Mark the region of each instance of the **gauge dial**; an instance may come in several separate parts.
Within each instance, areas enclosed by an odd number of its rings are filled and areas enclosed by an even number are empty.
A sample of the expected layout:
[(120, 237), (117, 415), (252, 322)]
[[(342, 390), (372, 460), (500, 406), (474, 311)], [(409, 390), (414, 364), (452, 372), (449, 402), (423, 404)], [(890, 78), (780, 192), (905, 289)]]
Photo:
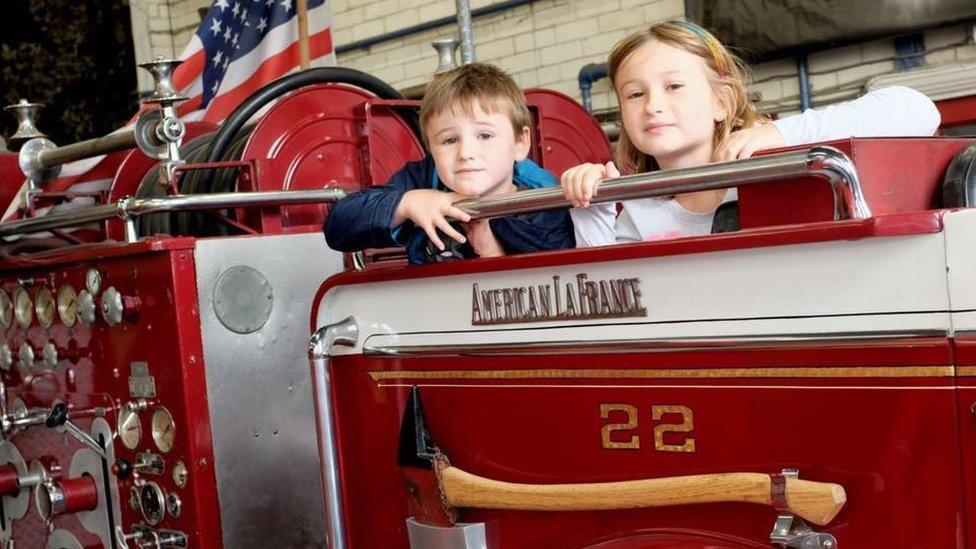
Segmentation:
[(140, 489), (140, 507), (144, 517), (150, 525), (158, 525), (165, 517), (165, 500), (162, 489), (154, 482), (146, 482)]
[(175, 461), (172, 471), (172, 478), (177, 487), (184, 488), (187, 484), (189, 472), (185, 464), (181, 461)]
[(38, 321), (44, 328), (50, 328), (53, 324), (55, 312), (55, 304), (52, 292), (46, 287), (42, 287), (37, 292), (35, 296), (35, 310)]
[(97, 310), (93, 295), (87, 290), (83, 290), (78, 293), (77, 300), (78, 319), (83, 325), (90, 326), (95, 322)]
[(0, 290), (0, 324), (5, 329), (9, 328), (13, 320), (13, 305), (11, 299), (5, 291)]
[(68, 284), (64, 284), (59, 288), (58, 295), (58, 310), (60, 318), (63, 324), (68, 327), (72, 327), (75, 323), (77, 318), (77, 295), (73, 287)]
[(25, 288), (19, 287), (15, 294), (14, 305), (15, 315), (18, 323), (22, 328), (27, 329), (31, 325), (33, 318), (33, 304), (30, 296)]
[(164, 407), (159, 407), (154, 410), (152, 417), (152, 436), (154, 441), (161, 452), (166, 453), (172, 449), (174, 444), (175, 430), (174, 420), (170, 412)]
[(133, 450), (138, 446), (141, 440), (142, 432), (141, 423), (137, 412), (126, 407), (120, 412), (119, 416), (118, 435), (121, 442), (126, 448)]
[(86, 271), (86, 287), (91, 295), (97, 295), (101, 287), (102, 281), (102, 275), (97, 269), (93, 268)]

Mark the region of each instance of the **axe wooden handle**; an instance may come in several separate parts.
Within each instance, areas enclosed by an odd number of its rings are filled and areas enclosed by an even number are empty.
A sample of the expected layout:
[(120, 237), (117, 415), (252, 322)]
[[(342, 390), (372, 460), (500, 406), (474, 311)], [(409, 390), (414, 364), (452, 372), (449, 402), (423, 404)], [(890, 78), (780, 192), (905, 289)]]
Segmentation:
[[(447, 501), (451, 506), (497, 509), (560, 511), (623, 509), (724, 502), (744, 502), (772, 505), (770, 475), (760, 473), (730, 473), (683, 476), (616, 482), (573, 484), (519, 484), (503, 482), (474, 475), (449, 465), (440, 471), (441, 487)], [(789, 511), (802, 518), (818, 525), (828, 524), (839, 512), (846, 502), (846, 495), (842, 485), (787, 478), (786, 489)]]

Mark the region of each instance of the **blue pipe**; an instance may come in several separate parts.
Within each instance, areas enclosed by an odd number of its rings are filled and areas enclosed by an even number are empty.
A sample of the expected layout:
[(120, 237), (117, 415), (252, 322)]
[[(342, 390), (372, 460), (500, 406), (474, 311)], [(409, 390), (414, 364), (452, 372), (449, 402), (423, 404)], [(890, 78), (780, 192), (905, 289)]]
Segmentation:
[[(439, 27), (457, 23), (456, 14), (438, 19), (418, 24), (339, 46), (334, 51), (339, 55), (355, 50), (367, 48), (374, 45)], [(472, 10), (471, 15), (472, 19), (506, 10), (524, 5), (533, 3), (538, 0), (509, 0)]]
[(578, 79), (583, 105), (588, 112), (592, 112), (592, 97), (591, 92), (593, 82), (597, 81), (608, 76), (608, 67), (606, 63), (597, 64), (591, 63), (583, 66), (580, 70), (578, 75)]
[(796, 57), (800, 98), (800, 108), (802, 112), (812, 108), (811, 93), (811, 89), (809, 81), (809, 76), (807, 56), (804, 54)]

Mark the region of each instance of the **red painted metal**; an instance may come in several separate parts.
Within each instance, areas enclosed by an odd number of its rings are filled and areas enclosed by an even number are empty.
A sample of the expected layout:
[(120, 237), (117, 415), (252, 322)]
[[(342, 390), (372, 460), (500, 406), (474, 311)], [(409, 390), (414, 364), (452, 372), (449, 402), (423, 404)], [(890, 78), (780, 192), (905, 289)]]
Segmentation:
[(64, 495), (65, 499), (65, 507), (62, 514), (67, 514), (93, 510), (98, 506), (98, 493), (95, 481), (89, 476), (83, 476), (78, 478), (61, 480), (58, 484)]
[[(941, 207), (941, 183), (946, 170), (956, 152), (972, 143), (973, 139), (889, 138), (851, 139), (825, 143), (843, 151), (852, 159), (858, 171), (864, 194), (875, 216), (892, 213), (922, 211)], [(746, 228), (833, 220), (834, 204), (831, 187), (821, 179), (811, 177), (799, 179), (794, 182), (755, 185), (739, 189), (739, 207), (741, 227)], [(810, 147), (806, 146), (766, 151), (760, 154), (771, 154), (785, 150), (798, 150)], [(918, 158), (925, 158), (926, 162), (919, 162)]]
[(7, 465), (0, 467), (0, 497), (4, 496), (15, 495), (20, 491), (20, 487), (19, 474), (15, 466), (11, 465)]
[(21, 187), (25, 179), (19, 167), (18, 156), (16, 153), (6, 152), (0, 152), (0, 204), (4, 205), (9, 204)]
[(976, 123), (976, 96), (968, 96), (938, 101), (935, 104), (941, 115), (941, 126), (944, 127)]
[[(332, 185), (352, 192), (373, 184), (384, 183), (407, 162), (422, 158), (423, 149), (417, 137), (403, 119), (391, 109), (370, 107), (364, 111), (364, 105), (383, 104), (366, 92), (352, 87), (332, 84), (306, 86), (281, 99), (258, 123), (242, 153), (242, 159), (259, 161), (259, 174), (251, 190), (317, 189)], [(326, 205), (304, 205), (284, 207), (280, 215), (274, 210), (241, 212), (245, 223), (264, 232), (279, 232), (284, 227), (307, 227), (311, 230), (319, 230), (326, 213)]]
[[(598, 482), (716, 472), (753, 471), (773, 473), (787, 467), (799, 467), (802, 478), (841, 483), (847, 491), (849, 503), (834, 522), (820, 530), (834, 533), (843, 545), (855, 547), (904, 547), (921, 538), (926, 547), (963, 546), (962, 490), (958, 458), (956, 406), (952, 378), (810, 380), (748, 378), (699, 381), (620, 379), (587, 380), (585, 385), (564, 380), (475, 381), (451, 380), (418, 383), (432, 436), (455, 465), (476, 474), (505, 481), (531, 483)], [(331, 367), (334, 382), (344, 496), (352, 547), (405, 547), (406, 497), (377, 487), (401, 485), (403, 473), (395, 462), (401, 416), (411, 382), (378, 384), (365, 374), (370, 371), (494, 369), (501, 358), (368, 358), (352, 355), (333, 357)], [(685, 532), (660, 538), (688, 548), (716, 536), (730, 536), (721, 547), (755, 546), (767, 540), (776, 511), (747, 503), (606, 512), (548, 513), (462, 509), (460, 521), (485, 522), (496, 529), (502, 547), (585, 547), (650, 528)], [(768, 348), (643, 354), (559, 355), (559, 367), (618, 370), (653, 368), (690, 369), (717, 367), (755, 368), (785, 366), (924, 366), (952, 364), (948, 339), (931, 338), (912, 344), (875, 345), (867, 349), (827, 341), (788, 351)], [(651, 405), (685, 405), (694, 411), (695, 454), (654, 451)], [(607, 451), (601, 447), (601, 403), (624, 403), (638, 408), (640, 449)], [(505, 356), (505, 369), (533, 369), (552, 364), (548, 357)]]
[(526, 101), (534, 120), (532, 151), (530, 157), (541, 165), (559, 176), (568, 168), (584, 163), (605, 163), (611, 159), (611, 147), (607, 136), (596, 119), (575, 100), (566, 95), (554, 90), (533, 88), (525, 91)]
[[(68, 403), (74, 411), (105, 407), (105, 420), (115, 430), (121, 408), (129, 399), (130, 364), (135, 361), (147, 361), (157, 391), (147, 411), (140, 413), (143, 435), (135, 451), (123, 447), (117, 440), (109, 441), (117, 457), (134, 464), (137, 452), (161, 453), (150, 436), (150, 419), (155, 405), (165, 405), (176, 423), (174, 448), (163, 455), (167, 465), (165, 475), (143, 477), (178, 495), (184, 503), (180, 517), (167, 516), (160, 527), (187, 533), (191, 547), (219, 547), (221, 543), (219, 506), (215, 494), (216, 485), (199, 320), (192, 238), (152, 238), (128, 245), (106, 243), (57, 250), (35, 256), (6, 260), (0, 268), (0, 287), (10, 295), (20, 280), (34, 279), (30, 294), (43, 285), (55, 292), (66, 282), (78, 290), (85, 287), (85, 270), (94, 267), (103, 273), (103, 288), (114, 285), (126, 298), (140, 300), (138, 314), (111, 328), (100, 319), (90, 328), (78, 322), (70, 328), (58, 321), (48, 330), (34, 322), (26, 331), (16, 325), (0, 332), (0, 341), (16, 349), (25, 341), (38, 350), (51, 341), (58, 348), (61, 359), (53, 372), (37, 368), (27, 376), (16, 366), (1, 374), (8, 398), (21, 398), (27, 406), (50, 407), (55, 400)], [(64, 476), (75, 453), (85, 448), (71, 437), (37, 425), (11, 437), (26, 461), (43, 458), (49, 463), (58, 463)], [(13, 522), (13, 535), (23, 547), (44, 547), (49, 528), (31, 507), (26, 516)], [(130, 532), (133, 524), (145, 522), (140, 512), (129, 507), (129, 489), (134, 486), (135, 477), (117, 478), (109, 473), (119, 492), (123, 530)], [(53, 527), (70, 530), (85, 546), (98, 540), (81, 526), (75, 513), (53, 518)], [(170, 472), (176, 461), (184, 462), (189, 472), (185, 488), (177, 486)], [(94, 417), (86, 414), (74, 420), (83, 430), (90, 430)], [(73, 490), (72, 481), (61, 479)], [(83, 497), (79, 505), (88, 505)]]

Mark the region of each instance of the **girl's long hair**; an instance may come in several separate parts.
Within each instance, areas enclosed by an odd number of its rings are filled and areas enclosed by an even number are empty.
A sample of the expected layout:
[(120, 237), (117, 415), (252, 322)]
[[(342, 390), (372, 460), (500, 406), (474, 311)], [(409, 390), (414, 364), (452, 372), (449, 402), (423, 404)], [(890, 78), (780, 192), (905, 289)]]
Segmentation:
[[(611, 82), (616, 91), (616, 77), (622, 65), (635, 50), (647, 43), (655, 40), (686, 51), (700, 57), (705, 63), (713, 92), (726, 99), (728, 108), (726, 118), (715, 124), (712, 144), (714, 152), (733, 131), (768, 122), (768, 118), (759, 114), (748, 100), (745, 90), (745, 80), (749, 72), (746, 65), (708, 32), (695, 26), (702, 34), (697, 34), (688, 27), (692, 24), (681, 22), (666, 22), (655, 24), (644, 30), (634, 33), (617, 43), (608, 58), (608, 71)], [(654, 158), (637, 149), (622, 126), (615, 154), (615, 161), (622, 174), (640, 173), (660, 169)]]

